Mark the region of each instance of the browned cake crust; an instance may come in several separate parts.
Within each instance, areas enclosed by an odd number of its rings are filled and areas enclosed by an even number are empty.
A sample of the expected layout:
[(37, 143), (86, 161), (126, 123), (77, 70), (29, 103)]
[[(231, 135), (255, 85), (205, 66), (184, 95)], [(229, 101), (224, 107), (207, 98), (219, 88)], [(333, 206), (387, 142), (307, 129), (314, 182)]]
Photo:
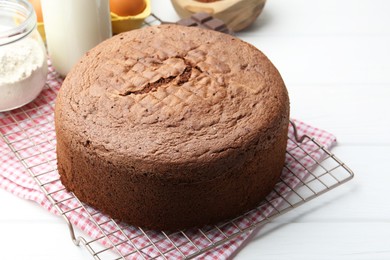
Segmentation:
[(279, 178), (284, 163), (289, 115), (289, 101), (285, 86), (277, 70), (265, 56), (254, 47), (232, 36), (208, 30), (172, 25), (164, 25), (136, 30), (116, 36), (104, 42), (87, 53), (66, 77), (58, 96), (55, 109), (55, 120), (57, 139), (58, 168), (62, 183), (81, 200), (112, 216), (133, 225), (157, 229), (173, 230), (213, 223), (238, 215), (256, 206), (271, 190)]

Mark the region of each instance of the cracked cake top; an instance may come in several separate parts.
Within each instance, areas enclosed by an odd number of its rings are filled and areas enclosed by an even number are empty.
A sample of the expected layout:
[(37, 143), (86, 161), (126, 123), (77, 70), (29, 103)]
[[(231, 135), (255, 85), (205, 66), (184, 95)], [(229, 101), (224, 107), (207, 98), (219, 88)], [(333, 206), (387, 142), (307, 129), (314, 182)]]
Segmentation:
[(76, 142), (81, 142), (107, 156), (114, 154), (152, 161), (179, 163), (195, 162), (200, 158), (210, 160), (217, 159), (220, 154), (251, 145), (265, 146), (272, 141), (272, 130), (288, 119), (288, 95), (283, 82), (277, 70), (265, 56), (254, 47), (232, 36), (209, 30), (172, 25), (162, 25), (132, 31), (118, 35), (102, 43), (87, 53), (66, 77), (57, 100), (56, 116), (63, 122), (61, 126), (70, 132)]

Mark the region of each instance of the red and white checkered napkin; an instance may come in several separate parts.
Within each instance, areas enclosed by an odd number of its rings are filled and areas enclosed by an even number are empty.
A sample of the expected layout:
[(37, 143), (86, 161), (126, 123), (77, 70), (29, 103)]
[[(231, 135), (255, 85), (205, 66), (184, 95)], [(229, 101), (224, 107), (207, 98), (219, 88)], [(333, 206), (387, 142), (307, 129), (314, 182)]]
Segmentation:
[[(197, 250), (224, 239), (224, 235), (221, 230), (227, 235), (235, 234), (238, 228), (249, 227), (248, 219), (255, 221), (260, 221), (271, 214), (274, 209), (268, 204), (264, 204), (260, 209), (249, 214), (244, 218), (240, 218), (235, 221), (235, 225), (225, 225), (218, 229), (211, 227), (206, 227), (202, 229), (208, 236), (201, 236), (197, 230), (185, 230), (185, 236), (181, 233), (164, 234), (156, 231), (147, 231), (134, 227), (120, 224), (122, 232), (115, 223), (101, 213), (93, 214), (93, 220), (100, 224), (100, 228), (104, 229), (108, 238), (99, 239), (103, 234), (86, 213), (97, 212), (89, 207), (73, 210), (81, 205), (64, 189), (58, 178), (58, 174), (56, 170), (55, 137), (53, 121), (53, 102), (62, 82), (50, 66), (50, 71), (46, 87), (37, 99), (24, 107), (10, 112), (0, 113), (0, 145), (0, 187), (1, 187), (22, 198), (35, 201), (52, 213), (59, 214), (27, 171), (26, 167), (36, 175), (40, 175), (39, 179), (48, 192), (59, 191), (51, 195), (57, 201), (66, 200), (58, 204), (63, 212), (70, 210), (66, 215), (72, 224), (78, 227), (91, 237), (102, 244), (109, 245), (109, 239), (114, 243), (118, 243), (118, 249), (124, 256), (138, 248), (145, 258), (159, 256), (159, 251), (164, 253), (166, 257), (177, 258), (196, 252)], [(274, 192), (267, 197), (275, 207), (282, 202), (279, 196), (300, 183), (299, 178), (305, 178), (305, 172), (304, 167), (312, 167), (315, 163), (312, 158), (308, 157), (302, 149), (296, 149), (297, 145), (289, 139), (285, 170), (282, 175), (285, 182), (277, 185)], [(222, 245), (202, 255), (204, 259), (223, 259), (231, 256), (250, 235), (250, 233), (245, 233)], [(315, 128), (294, 119), (299, 135), (306, 134), (313, 137), (327, 148), (331, 147), (336, 141), (334, 136), (320, 129)], [(313, 145), (306, 143), (304, 148), (315, 160), (320, 159), (323, 152)], [(290, 126), (289, 135), (293, 140), (293, 130)], [(299, 173), (298, 177), (290, 174), (291, 170)], [(130, 256), (138, 259), (140, 253), (135, 253)], [(131, 239), (126, 243), (119, 243), (126, 240), (125, 235)], [(301, 158), (298, 163), (294, 158)], [(143, 232), (147, 233), (147, 237)]]

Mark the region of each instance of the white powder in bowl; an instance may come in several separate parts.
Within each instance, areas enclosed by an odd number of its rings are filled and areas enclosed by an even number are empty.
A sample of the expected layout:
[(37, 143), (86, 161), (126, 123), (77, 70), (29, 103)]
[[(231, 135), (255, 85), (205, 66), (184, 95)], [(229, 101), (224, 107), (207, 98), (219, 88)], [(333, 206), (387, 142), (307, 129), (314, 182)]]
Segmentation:
[(45, 83), (47, 75), (47, 64), (45, 51), (40, 43), (33, 38), (27, 37), (23, 39), (11, 44), (0, 46), (0, 111), (10, 110), (21, 106), (28, 103), (37, 97), (41, 91)]

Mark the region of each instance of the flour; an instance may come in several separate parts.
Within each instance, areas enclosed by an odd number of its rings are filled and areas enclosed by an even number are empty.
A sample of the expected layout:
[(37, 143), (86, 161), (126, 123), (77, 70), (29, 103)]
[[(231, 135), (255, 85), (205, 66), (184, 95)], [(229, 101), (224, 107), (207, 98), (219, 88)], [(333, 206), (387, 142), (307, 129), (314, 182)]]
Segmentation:
[(47, 67), (45, 51), (41, 46), (39, 42), (33, 38), (28, 37), (13, 43), (2, 46), (0, 46), (0, 111), (4, 111), (19, 107), (33, 100), (40, 92), (45, 84), (47, 73)]

